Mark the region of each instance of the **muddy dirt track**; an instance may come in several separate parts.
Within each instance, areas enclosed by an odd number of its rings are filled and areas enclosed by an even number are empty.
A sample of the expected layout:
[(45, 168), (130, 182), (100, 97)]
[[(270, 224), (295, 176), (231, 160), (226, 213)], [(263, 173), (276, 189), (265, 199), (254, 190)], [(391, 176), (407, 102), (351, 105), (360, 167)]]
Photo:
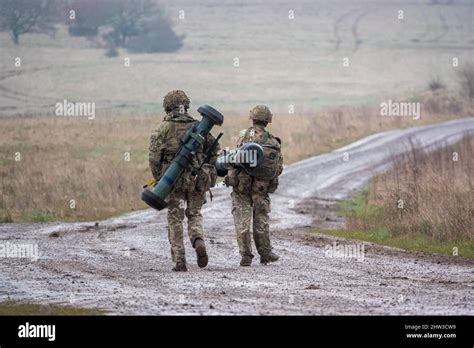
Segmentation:
[(96, 223), (0, 224), (0, 243), (37, 244), (40, 258), (36, 261), (18, 258), (2, 258), (0, 265), (0, 300), (24, 300), (42, 303), (60, 303), (103, 308), (115, 314), (360, 314), (474, 314), (474, 265), (471, 260), (409, 252), (365, 243), (363, 260), (325, 257), (325, 246), (329, 244), (355, 244), (359, 242), (306, 233), (305, 227), (334, 228), (342, 224), (331, 210), (331, 205), (364, 185), (370, 177), (388, 167), (390, 156), (405, 151), (408, 138), (413, 137), (419, 146), (428, 147), (437, 142), (455, 142), (467, 131), (474, 131), (474, 117), (431, 126), (384, 132), (365, 138), (337, 151), (307, 159), (285, 168), (280, 187), (273, 197), (272, 225), (274, 250), (282, 257), (276, 264), (261, 266), (256, 258), (251, 268), (241, 268), (230, 212), (230, 191), (226, 188), (215, 188), (213, 201), (207, 203), (203, 211), (210, 262), (206, 269), (199, 269), (195, 263), (196, 259), (190, 244), (186, 240), (188, 273), (172, 273), (164, 212), (146, 210)]

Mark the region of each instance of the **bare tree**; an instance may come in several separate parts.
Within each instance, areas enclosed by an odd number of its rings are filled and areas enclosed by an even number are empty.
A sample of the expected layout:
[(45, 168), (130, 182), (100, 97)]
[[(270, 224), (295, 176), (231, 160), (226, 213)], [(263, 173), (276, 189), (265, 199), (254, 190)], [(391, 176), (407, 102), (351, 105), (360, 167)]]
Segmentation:
[(157, 9), (155, 4), (149, 0), (117, 0), (111, 1), (109, 0), (112, 8), (112, 14), (109, 19), (108, 23), (112, 29), (107, 36), (107, 39), (113, 42), (117, 46), (125, 46), (130, 38), (140, 34), (143, 30), (143, 22), (152, 14), (156, 13)]
[(97, 36), (99, 29), (99, 27), (107, 25), (109, 20), (113, 16), (114, 4), (108, 0), (71, 0), (64, 5), (67, 12), (74, 10), (75, 15), (74, 19), (65, 22), (69, 25), (69, 33), (74, 36), (83, 36), (91, 38)]
[(54, 0), (0, 0), (0, 31), (9, 31), (15, 44), (19, 44), (19, 39), (20, 35), (30, 32), (45, 33), (50, 33), (54, 32), (54, 26), (51, 20), (50, 14), (53, 8)]
[[(174, 31), (171, 23), (154, 1), (148, 0), (108, 0), (110, 5), (110, 14), (107, 23), (110, 31), (103, 36), (109, 47), (109, 52), (114, 53), (117, 47), (123, 47), (132, 52), (146, 53), (163, 52), (172, 52), (177, 50), (182, 47), (182, 43), (184, 36), (178, 36)], [(114, 56), (114, 54), (108, 54), (108, 56)]]

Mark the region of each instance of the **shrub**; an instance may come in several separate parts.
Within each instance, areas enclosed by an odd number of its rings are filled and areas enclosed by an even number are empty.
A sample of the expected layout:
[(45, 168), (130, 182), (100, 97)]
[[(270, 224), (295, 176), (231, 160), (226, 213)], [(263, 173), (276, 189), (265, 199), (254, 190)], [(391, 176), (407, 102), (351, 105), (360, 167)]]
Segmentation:
[(429, 88), (431, 91), (435, 91), (440, 89), (444, 89), (445, 87), (444, 83), (443, 83), (439, 77), (440, 76), (435, 76), (437, 77), (432, 78), (429, 83)]
[(458, 73), (458, 78), (460, 83), (461, 91), (462, 94), (470, 99), (474, 99), (474, 62), (468, 62), (461, 67)]

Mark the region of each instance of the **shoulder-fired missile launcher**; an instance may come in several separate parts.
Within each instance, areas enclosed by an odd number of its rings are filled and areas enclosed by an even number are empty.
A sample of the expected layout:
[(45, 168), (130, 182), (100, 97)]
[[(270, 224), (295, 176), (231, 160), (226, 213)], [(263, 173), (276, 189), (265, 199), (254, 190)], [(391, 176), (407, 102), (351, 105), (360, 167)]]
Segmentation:
[(264, 154), (262, 146), (256, 143), (247, 143), (242, 146), (236, 150), (231, 151), (222, 153), (217, 159), (215, 163), (215, 167), (217, 171), (217, 175), (221, 177), (227, 175), (228, 171), (233, 168), (242, 168), (248, 172), (252, 172), (253, 169), (258, 167), (264, 160)]
[(187, 167), (189, 167), (198, 147), (204, 144), (209, 133), (214, 125), (223, 125), (224, 117), (219, 111), (208, 105), (204, 105), (199, 107), (197, 111), (202, 115), (202, 120), (195, 123), (187, 132), (183, 138), (182, 143), (183, 144), (168, 168), (158, 181), (153, 186), (149, 186), (144, 189), (141, 194), (141, 199), (152, 208), (159, 210), (164, 209), (167, 205), (166, 199), (172, 191), (175, 184)]

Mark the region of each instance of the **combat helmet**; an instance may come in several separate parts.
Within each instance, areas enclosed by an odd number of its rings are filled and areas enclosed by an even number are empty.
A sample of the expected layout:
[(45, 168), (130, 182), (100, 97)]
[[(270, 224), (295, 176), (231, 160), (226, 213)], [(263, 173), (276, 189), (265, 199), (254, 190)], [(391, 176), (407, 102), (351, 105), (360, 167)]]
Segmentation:
[(267, 106), (263, 105), (256, 105), (250, 112), (250, 119), (254, 120), (259, 121), (270, 123), (272, 122), (272, 114), (270, 110)]
[(170, 112), (174, 109), (178, 109), (182, 106), (185, 110), (189, 110), (190, 101), (188, 97), (183, 90), (172, 90), (166, 94), (163, 100), (163, 106), (166, 112)]

